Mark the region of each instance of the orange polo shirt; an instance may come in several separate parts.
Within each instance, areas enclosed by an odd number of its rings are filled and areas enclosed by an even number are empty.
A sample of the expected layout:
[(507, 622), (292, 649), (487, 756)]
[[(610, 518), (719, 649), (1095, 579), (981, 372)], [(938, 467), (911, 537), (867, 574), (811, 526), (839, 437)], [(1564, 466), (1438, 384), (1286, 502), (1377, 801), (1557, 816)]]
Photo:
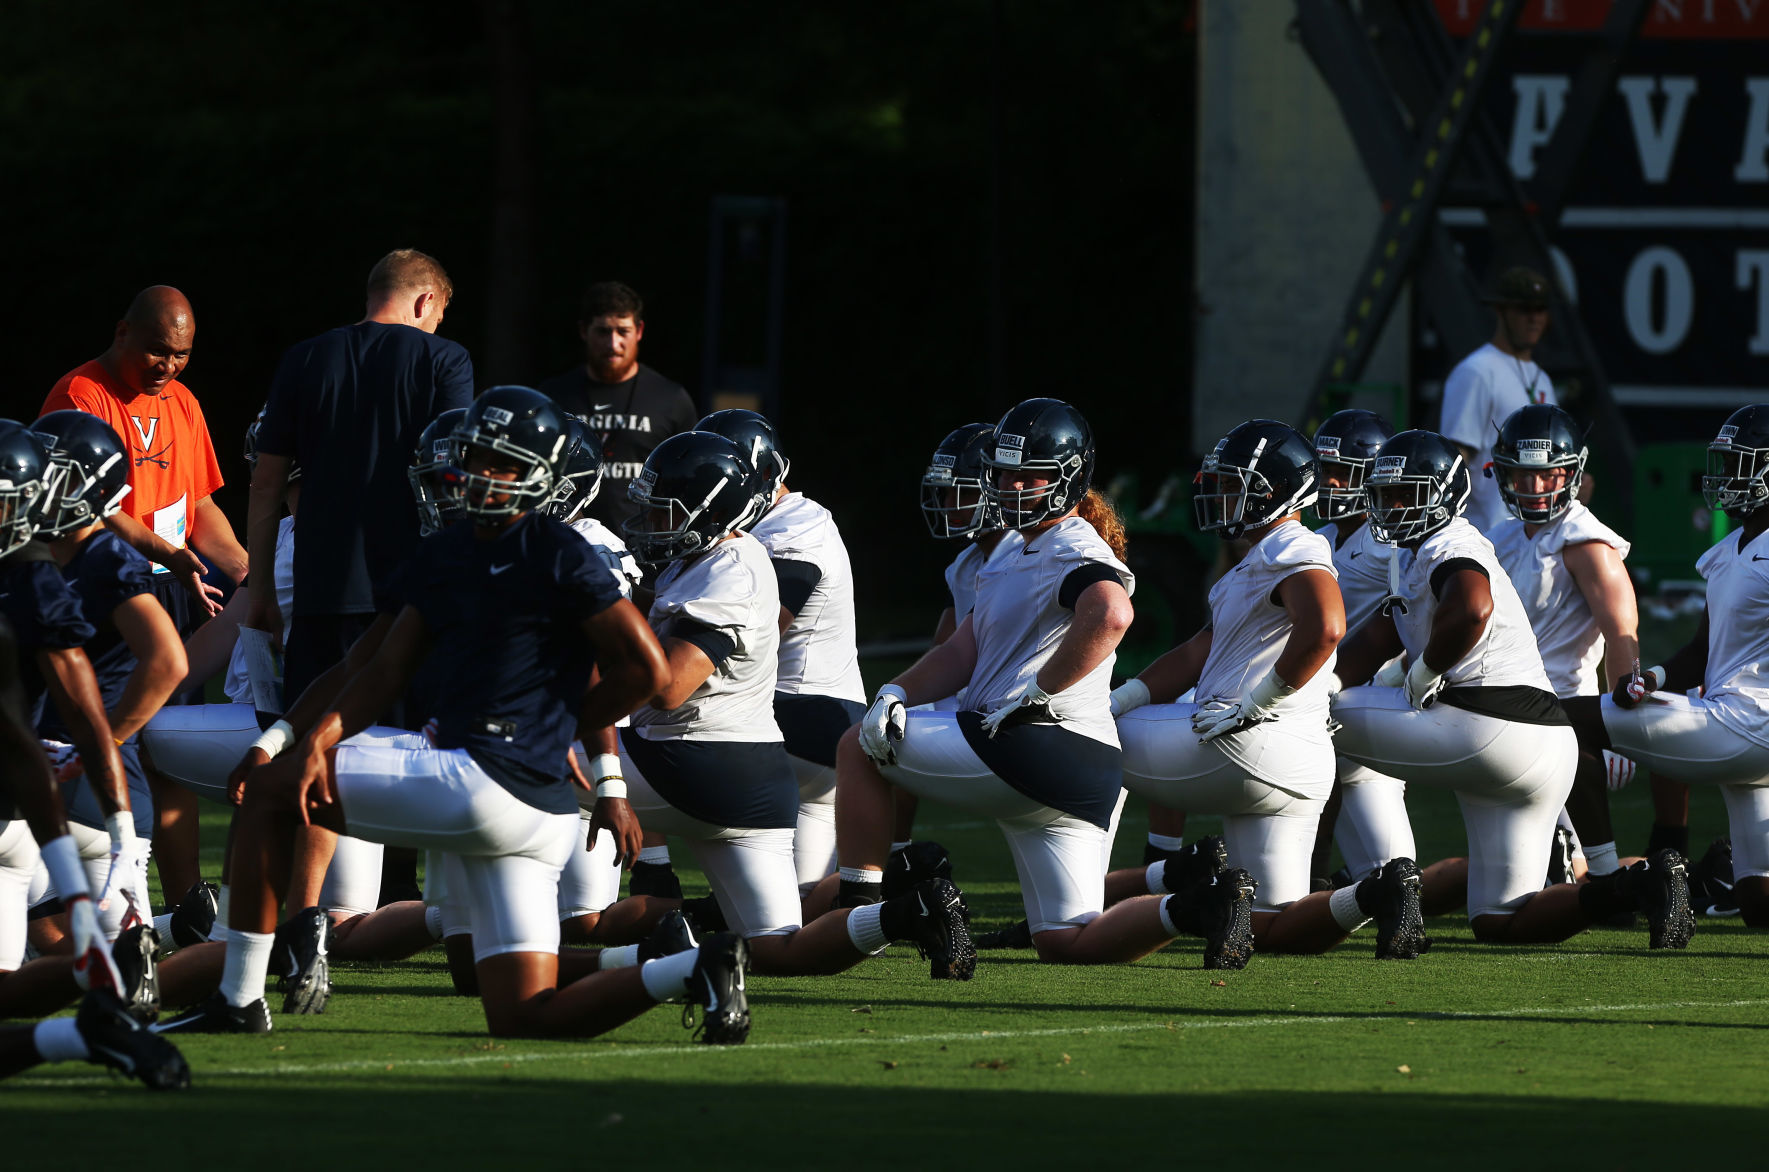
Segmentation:
[(120, 383), (95, 358), (61, 378), (42, 405), (41, 413), (72, 408), (103, 418), (123, 439), (129, 458), (128, 481), (132, 489), (123, 501), (121, 510), (179, 548), (185, 546), (195, 505), (224, 484), (201, 407), (188, 388), (174, 379), (158, 392), (136, 394)]

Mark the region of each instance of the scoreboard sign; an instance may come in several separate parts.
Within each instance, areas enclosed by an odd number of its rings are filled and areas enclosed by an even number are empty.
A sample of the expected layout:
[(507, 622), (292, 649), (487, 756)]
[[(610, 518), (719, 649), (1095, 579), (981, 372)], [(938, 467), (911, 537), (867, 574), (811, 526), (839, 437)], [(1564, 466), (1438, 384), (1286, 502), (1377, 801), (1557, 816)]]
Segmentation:
[[(1705, 422), (1715, 410), (1764, 400), (1769, 383), (1769, 0), (1657, 0), (1627, 55), (1615, 88), (1603, 109), (1553, 239), (1560, 278), (1577, 304), (1618, 400), (1639, 428), (1671, 408), (1700, 409)], [(1489, 116), (1505, 142), (1511, 167), (1526, 189), (1563, 108), (1588, 39), (1571, 34), (1602, 26), (1609, 0), (1531, 0), (1491, 86)], [(1480, 213), (1448, 208), (1442, 214), (1478, 274), (1490, 268)], [(1473, 26), (1486, 0), (1435, 0), (1450, 34), (1460, 36)]]

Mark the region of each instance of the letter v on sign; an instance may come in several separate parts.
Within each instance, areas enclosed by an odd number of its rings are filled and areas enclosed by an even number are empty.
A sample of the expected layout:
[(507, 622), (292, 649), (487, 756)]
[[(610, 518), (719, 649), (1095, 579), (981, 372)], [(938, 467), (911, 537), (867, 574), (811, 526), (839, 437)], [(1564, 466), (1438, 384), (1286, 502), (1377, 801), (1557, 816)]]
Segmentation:
[(153, 448), (153, 439), (157, 431), (157, 426), (160, 420), (156, 417), (145, 420), (139, 416), (130, 417), (141, 440), (143, 450), (150, 452)]
[[(1697, 91), (1697, 78), (1685, 76), (1656, 77), (1644, 76), (1627, 76), (1618, 80), (1618, 88), (1626, 101), (1643, 175), (1650, 184), (1665, 183), (1671, 167), (1690, 99)], [(1655, 119), (1652, 99), (1657, 92), (1664, 95), (1662, 114)]]

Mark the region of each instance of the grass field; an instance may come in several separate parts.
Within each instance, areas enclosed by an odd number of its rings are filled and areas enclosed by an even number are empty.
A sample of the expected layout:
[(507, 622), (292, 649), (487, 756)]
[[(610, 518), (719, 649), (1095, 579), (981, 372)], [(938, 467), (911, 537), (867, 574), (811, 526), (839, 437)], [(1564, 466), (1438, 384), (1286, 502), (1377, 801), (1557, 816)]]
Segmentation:
[[(1593, 1167), (1657, 1167), (1667, 1153), (1760, 1157), (1766, 1130), (1769, 940), (1732, 920), (1705, 921), (1687, 953), (1648, 953), (1642, 931), (1592, 931), (1555, 948), (1477, 946), (1461, 920), (1432, 920), (1433, 952), (1415, 962), (1375, 962), (1370, 930), (1323, 958), (1256, 957), (1243, 973), (1203, 972), (1198, 942), (1182, 942), (1134, 967), (1064, 970), (1038, 965), (1028, 952), (986, 953), (974, 982), (933, 984), (912, 952), (900, 948), (839, 978), (750, 980), (755, 1029), (745, 1048), (690, 1045), (669, 1005), (604, 1038), (577, 1042), (490, 1042), (476, 1002), (453, 996), (438, 954), (386, 966), (339, 966), (332, 1006), (322, 1018), (280, 1019), (270, 1037), (179, 1039), (196, 1072), (193, 1090), (179, 1097), (155, 1096), (82, 1065), (40, 1068), (0, 1089), (13, 1167), (69, 1153), (83, 1128), (129, 1147), (128, 1166), (190, 1166), (213, 1159), (265, 1167), (500, 1162), (509, 1158), (784, 1167), (1074, 1165), (1089, 1161), (1371, 1164), (1411, 1157), (1444, 1167), (1561, 1162)], [(980, 929), (1020, 917), (1008, 854), (995, 829), (924, 805), (926, 834), (948, 843)], [(1420, 792), (1413, 809), (1424, 859), (1462, 851), (1461, 823), (1447, 794)], [(1651, 816), (1645, 790), (1617, 795), (1623, 851), (1639, 848)], [(1696, 843), (1725, 830), (1717, 794), (1696, 792)], [(1134, 801), (1117, 844), (1120, 861), (1135, 861), (1146, 825)], [(212, 810), (204, 840), (219, 842), (220, 810)]]

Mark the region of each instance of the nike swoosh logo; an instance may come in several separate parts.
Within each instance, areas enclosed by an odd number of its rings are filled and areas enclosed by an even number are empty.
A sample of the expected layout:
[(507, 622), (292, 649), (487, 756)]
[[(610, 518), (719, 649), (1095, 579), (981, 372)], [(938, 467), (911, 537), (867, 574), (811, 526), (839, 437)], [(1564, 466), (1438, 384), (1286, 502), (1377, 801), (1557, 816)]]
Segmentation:
[(1761, 555), (1753, 555), (1752, 561), (1758, 561), (1769, 560), (1769, 559)]
[(600, 411), (610, 409), (615, 404), (610, 403), (606, 404), (594, 404), (591, 410)]
[(1348, 555), (1350, 559), (1355, 559), (1361, 556), (1361, 551), (1353, 551)]
[(506, 571), (512, 567), (514, 563), (507, 563), (500, 566), (494, 566), (490, 567), (491, 574), (495, 576)]
[(929, 916), (930, 912), (923, 898), (918, 895), (918, 904), (920, 907), (920, 915), (925, 918)]

